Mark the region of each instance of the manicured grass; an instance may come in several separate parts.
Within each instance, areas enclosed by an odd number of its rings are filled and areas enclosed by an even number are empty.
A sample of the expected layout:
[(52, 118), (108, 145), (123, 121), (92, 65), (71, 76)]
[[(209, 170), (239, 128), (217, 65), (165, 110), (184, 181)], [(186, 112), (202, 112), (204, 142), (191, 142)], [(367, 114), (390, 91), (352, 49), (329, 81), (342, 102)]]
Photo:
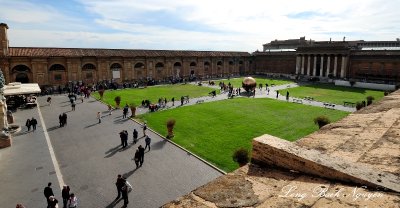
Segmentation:
[(354, 102), (352, 103), (360, 102), (364, 100), (366, 101), (366, 96), (372, 96), (375, 98), (374, 102), (378, 101), (384, 96), (384, 92), (382, 91), (373, 90), (357, 88), (340, 86), (336, 86), (331, 84), (316, 84), (314, 85), (302, 86), (300, 87), (287, 89), (280, 92), (282, 95), (286, 95), (286, 91), (289, 91), (291, 97), (303, 98), (307, 96), (313, 97), (315, 100), (325, 102), (333, 103), (343, 105), (343, 101), (350, 102)]
[[(196, 86), (189, 84), (182, 85), (178, 84), (178, 85), (157, 86), (153, 86), (141, 89), (136, 88), (132, 89), (116, 90), (106, 90), (103, 96), (103, 101), (114, 106), (115, 106), (114, 98), (117, 96), (121, 96), (121, 106), (125, 105), (126, 103), (131, 104), (133, 103), (137, 106), (141, 105), (142, 100), (148, 99), (153, 103), (157, 103), (160, 97), (167, 98), (167, 101), (170, 102), (173, 96), (175, 98), (175, 102), (180, 102), (181, 96), (189, 95), (190, 98), (205, 96), (210, 92), (214, 90), (213, 88)], [(98, 91), (92, 94), (96, 99), (100, 98)]]
[[(264, 89), (266, 83), (270, 86), (271, 84), (278, 85), (289, 84), (294, 82), (287, 80), (274, 79), (270, 79), (258, 77), (252, 77), (255, 78), (257, 84), (257, 88), (258, 88), (258, 84), (262, 84)], [(219, 82), (223, 82), (226, 84), (230, 83), (229, 82), (236, 88), (240, 87), (242, 86), (242, 82), (244, 78), (244, 77), (240, 78), (234, 78), (230, 79), (214, 80), (214, 82), (217, 86), (219, 83)]]
[(339, 111), (273, 100), (274, 99), (258, 99), (239, 98), (235, 99), (219, 101), (178, 108), (170, 110), (141, 115), (139, 119), (146, 121), (151, 128), (163, 135), (167, 135), (166, 122), (169, 118), (173, 118), (177, 121), (174, 130), (175, 136), (172, 140), (222, 169), (229, 172), (234, 170), (239, 167), (232, 159), (232, 155), (235, 150), (241, 147), (251, 150), (251, 143), (252, 139), (264, 134), (268, 134), (292, 141), (299, 139), (319, 129), (313, 122), (314, 118), (321, 115), (325, 115), (333, 122), (345, 117), (348, 113)]

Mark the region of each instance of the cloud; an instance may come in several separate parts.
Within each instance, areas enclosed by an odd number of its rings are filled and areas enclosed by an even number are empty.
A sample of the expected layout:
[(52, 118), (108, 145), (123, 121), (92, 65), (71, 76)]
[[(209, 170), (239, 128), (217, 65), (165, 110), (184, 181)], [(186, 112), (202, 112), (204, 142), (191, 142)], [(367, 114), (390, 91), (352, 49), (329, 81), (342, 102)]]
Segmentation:
[[(249, 0), (245, 1), (231, 0), (168, 0), (148, 0), (144, 1), (134, 0), (76, 0), (69, 3), (77, 4), (67, 8), (79, 8), (73, 15), (61, 6), (54, 4), (49, 5), (46, 1), (37, 6), (23, 0), (13, 3), (0, 0), (1, 7), (0, 18), (10, 22), (10, 45), (26, 43), (28, 47), (34, 43), (47, 46), (72, 47), (137, 48), (150, 49), (231, 50), (250, 51), (260, 50), (263, 44), (275, 39), (283, 39), (296, 38), (303, 36), (317, 40), (341, 40), (345, 35), (347, 40), (361, 39), (368, 40), (393, 40), (398, 37), (400, 30), (400, 19), (397, 10), (400, 6), (400, 1), (364, 0), (338, 0), (334, 2), (315, 0), (296, 1), (288, 0), (273, 1), (269, 0)], [(30, 38), (23, 38), (23, 32), (30, 34)], [(22, 10), (18, 8), (31, 8), (26, 10)]]

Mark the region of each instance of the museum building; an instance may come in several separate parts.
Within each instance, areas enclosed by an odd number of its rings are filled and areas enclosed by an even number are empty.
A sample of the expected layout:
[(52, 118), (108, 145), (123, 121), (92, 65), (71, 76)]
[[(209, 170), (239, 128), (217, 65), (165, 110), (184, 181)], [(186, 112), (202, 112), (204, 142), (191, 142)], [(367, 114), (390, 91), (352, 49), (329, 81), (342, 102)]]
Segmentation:
[(41, 86), (57, 86), (81, 82), (90, 84), (105, 80), (119, 83), (153, 79), (159, 81), (165, 81), (173, 79), (203, 79), (254, 74), (274, 76), (282, 76), (301, 79), (316, 77), (322, 81), (331, 81), (336, 79), (396, 85), (400, 85), (400, 40), (390, 41), (346, 41), (344, 37), (342, 41), (324, 41), (306, 40), (304, 36), (298, 39), (280, 40), (275, 40), (263, 45), (263, 51), (257, 51), (252, 53), (244, 52), (216, 51), (155, 50), (113, 49), (73, 48), (14, 47), (9, 47), (9, 41), (7, 35), (8, 25), (0, 22), (0, 66), (7, 82), (37, 83)]

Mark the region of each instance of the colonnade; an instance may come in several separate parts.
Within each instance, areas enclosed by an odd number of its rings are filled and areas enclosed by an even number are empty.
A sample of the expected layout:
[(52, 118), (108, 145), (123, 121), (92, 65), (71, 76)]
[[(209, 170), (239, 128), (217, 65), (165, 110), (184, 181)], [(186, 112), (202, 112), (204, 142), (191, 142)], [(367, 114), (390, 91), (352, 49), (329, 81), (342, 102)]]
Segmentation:
[[(345, 78), (346, 74), (346, 70), (348, 58), (348, 56), (339, 54), (298, 54), (296, 58), (296, 74), (311, 76), (317, 76), (317, 71), (319, 68), (319, 77), (328, 77), (329, 74), (333, 74), (334, 78), (335, 77)], [(338, 68), (338, 61), (339, 57), (341, 66), (339, 76), (337, 72)], [(331, 61), (333, 61), (333, 70), (331, 67)], [(314, 62), (311, 64), (311, 60)], [(326, 59), (326, 64), (324, 63)], [(333, 58), (333, 60), (330, 59)], [(319, 65), (316, 64), (319, 63)]]

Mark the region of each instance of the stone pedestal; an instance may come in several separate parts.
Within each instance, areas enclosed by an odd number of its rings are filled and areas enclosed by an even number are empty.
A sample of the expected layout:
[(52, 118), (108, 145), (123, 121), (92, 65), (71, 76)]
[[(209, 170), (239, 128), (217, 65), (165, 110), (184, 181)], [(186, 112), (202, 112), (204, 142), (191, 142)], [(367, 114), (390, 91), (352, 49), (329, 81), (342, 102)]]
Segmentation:
[(3, 133), (0, 133), (0, 148), (3, 148), (11, 146), (12, 142), (11, 137), (11, 135)]
[(4, 97), (1, 94), (0, 97), (0, 132), (0, 148), (8, 147), (11, 146), (12, 142), (11, 141), (11, 135), (4, 130), (8, 130), (8, 125), (6, 111), (7, 113), (7, 108)]

